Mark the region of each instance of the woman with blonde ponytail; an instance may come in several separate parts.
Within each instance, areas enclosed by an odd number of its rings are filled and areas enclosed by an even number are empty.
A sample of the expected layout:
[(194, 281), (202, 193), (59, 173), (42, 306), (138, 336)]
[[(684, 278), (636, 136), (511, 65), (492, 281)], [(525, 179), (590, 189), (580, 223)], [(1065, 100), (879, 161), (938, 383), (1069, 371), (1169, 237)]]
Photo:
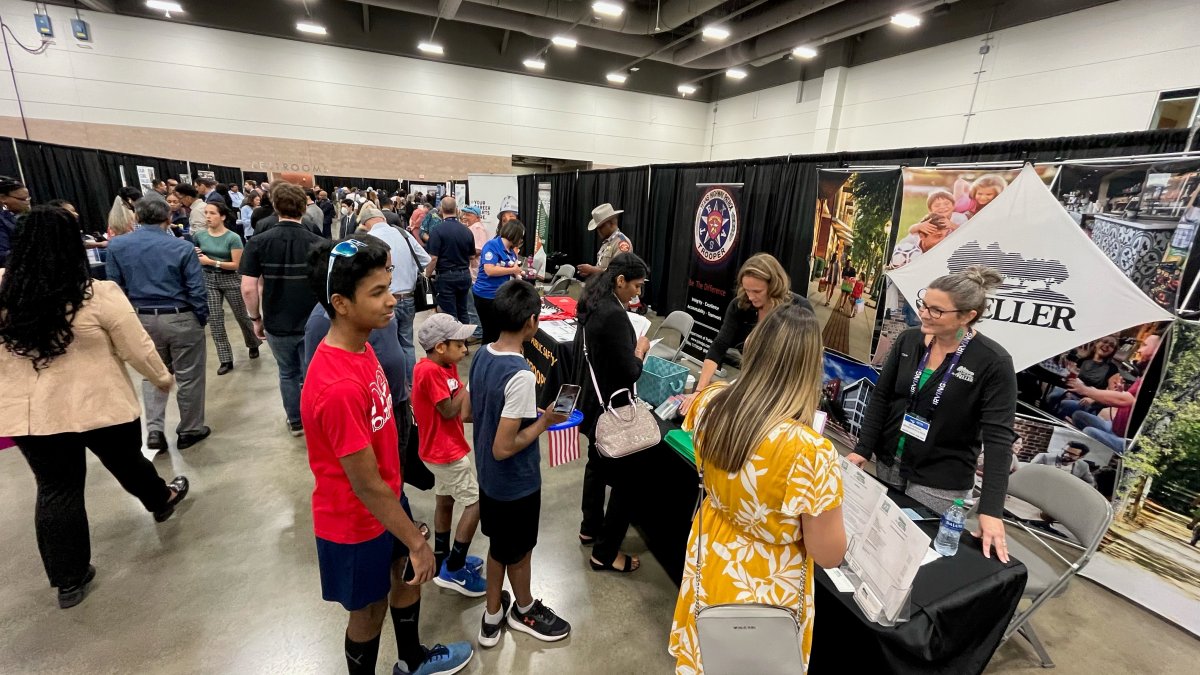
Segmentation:
[[(695, 576), (706, 605), (745, 602), (760, 602), (794, 608), (802, 621), (806, 661), (811, 646), (813, 619), (813, 563), (830, 568), (841, 563), (847, 545), (841, 509), (842, 485), (837, 451), (809, 426), (819, 403), (824, 362), (819, 323), (811, 311), (797, 304), (785, 304), (767, 313), (746, 340), (741, 376), (731, 384), (718, 383), (701, 391), (687, 415), (684, 428), (694, 430), (697, 465), (702, 470), (706, 496), (693, 524), (668, 650), (677, 658), (677, 673), (703, 673), (695, 626)], [(696, 541), (702, 525), (705, 540)]]

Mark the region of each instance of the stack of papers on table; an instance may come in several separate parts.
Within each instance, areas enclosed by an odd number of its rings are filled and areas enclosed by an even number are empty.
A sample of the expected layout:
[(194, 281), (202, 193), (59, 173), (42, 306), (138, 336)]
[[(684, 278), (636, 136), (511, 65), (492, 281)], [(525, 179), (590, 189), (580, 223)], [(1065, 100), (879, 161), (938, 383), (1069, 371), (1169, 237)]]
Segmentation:
[(931, 540), (888, 495), (885, 486), (843, 457), (840, 461), (843, 475), (843, 514), (849, 543), (845, 566), (857, 579), (854, 592), (856, 602), (870, 620), (887, 625), (894, 624), (908, 602), (913, 581), (930, 548)]
[(573, 343), (577, 329), (576, 321), (572, 319), (568, 320), (552, 321), (540, 322), (539, 326), (541, 330), (557, 342), (561, 344), (566, 343)]

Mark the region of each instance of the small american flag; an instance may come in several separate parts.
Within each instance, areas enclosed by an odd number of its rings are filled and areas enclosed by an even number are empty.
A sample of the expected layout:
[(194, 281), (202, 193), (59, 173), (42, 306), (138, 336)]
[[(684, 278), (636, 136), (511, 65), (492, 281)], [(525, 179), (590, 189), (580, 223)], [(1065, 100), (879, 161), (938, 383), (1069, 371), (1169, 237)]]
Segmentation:
[(579, 434), (578, 426), (572, 426), (564, 429), (548, 431), (549, 440), (550, 464), (552, 468), (572, 461), (580, 457)]

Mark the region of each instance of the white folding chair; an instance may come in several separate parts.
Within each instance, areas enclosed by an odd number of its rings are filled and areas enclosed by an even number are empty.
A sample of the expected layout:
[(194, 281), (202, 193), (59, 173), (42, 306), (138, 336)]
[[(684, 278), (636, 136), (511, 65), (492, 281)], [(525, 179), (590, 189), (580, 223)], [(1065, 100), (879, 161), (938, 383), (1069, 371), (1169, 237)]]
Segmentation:
[[(1034, 530), (1019, 522), (1007, 521), (1009, 533), (1006, 537), (1008, 552), (1026, 566), (1028, 576), (1022, 600), (1030, 601), (1029, 607), (1014, 616), (1002, 639), (1006, 642), (1013, 634), (1020, 633), (1036, 652), (1044, 668), (1054, 667), (1054, 663), (1039, 639), (1031, 622), (1033, 614), (1049, 599), (1063, 595), (1071, 578), (1086, 566), (1098, 548), (1113, 519), (1112, 507), (1108, 500), (1093, 487), (1070, 473), (1055, 467), (1022, 463), (1020, 468), (1009, 477), (1008, 493), (1038, 508), (1070, 533), (1081, 545), (1076, 545)], [(1071, 560), (1072, 551), (1078, 551), (1079, 555)]]
[(568, 295), (571, 284), (575, 274), (575, 267), (569, 264), (565, 264), (560, 266), (551, 279), (547, 288), (546, 295)]
[(672, 347), (664, 342), (656, 345), (650, 350), (649, 354), (676, 363), (681, 356), (683, 347), (687, 341), (694, 326), (694, 318), (688, 312), (676, 310), (670, 313), (659, 326), (651, 339), (658, 339), (663, 330), (674, 331), (679, 335), (678, 347)]

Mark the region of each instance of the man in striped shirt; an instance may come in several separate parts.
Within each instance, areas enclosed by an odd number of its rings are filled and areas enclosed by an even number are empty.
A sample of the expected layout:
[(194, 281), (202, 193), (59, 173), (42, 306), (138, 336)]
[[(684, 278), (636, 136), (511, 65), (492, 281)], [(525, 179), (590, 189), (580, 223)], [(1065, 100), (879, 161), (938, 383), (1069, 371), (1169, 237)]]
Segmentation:
[(238, 271), (242, 274), (241, 291), (256, 334), (267, 342), (278, 365), (280, 386), (289, 432), (295, 437), (303, 434), (300, 410), (300, 396), (304, 373), (304, 339), (306, 323), (317, 301), (307, 280), (308, 256), (310, 249), (324, 239), (301, 223), (308, 201), (305, 191), (297, 185), (280, 182), (271, 188), (271, 200), (278, 217), (277, 225), (252, 237), (246, 244)]

